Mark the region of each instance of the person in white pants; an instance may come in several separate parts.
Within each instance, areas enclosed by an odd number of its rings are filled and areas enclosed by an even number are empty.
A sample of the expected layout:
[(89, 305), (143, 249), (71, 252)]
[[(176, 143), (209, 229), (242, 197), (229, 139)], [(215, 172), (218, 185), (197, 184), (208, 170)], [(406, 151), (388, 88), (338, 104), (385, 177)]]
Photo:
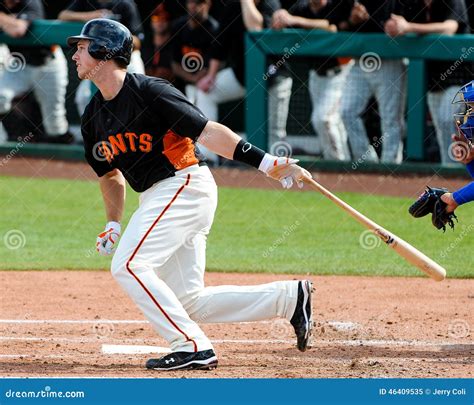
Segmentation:
[[(9, 45), (9, 52), (4, 55), (3, 71), (0, 75), (0, 138), (6, 138), (6, 131), (2, 129), (1, 118), (7, 114), (12, 108), (12, 102), (15, 97), (33, 91), (41, 110), (44, 128), (46, 135), (42, 140), (55, 143), (70, 143), (74, 140), (68, 129), (68, 122), (66, 117), (65, 98), (68, 81), (67, 70), (67, 63), (63, 52), (59, 46), (49, 47), (45, 46), (31, 47), (19, 45)], [(39, 0), (7, 2), (0, 9), (0, 29), (13, 38), (19, 38), (27, 35), (29, 26), (34, 20), (44, 18), (44, 10), (42, 4)]]
[[(453, 155), (451, 148), (451, 134), (455, 133), (456, 128), (451, 118), (454, 114), (463, 112), (458, 104), (451, 104), (458, 91), (459, 87), (472, 78), (473, 63), (464, 61), (462, 56), (458, 61), (426, 61), (426, 67), (428, 86), (427, 103), (432, 117), (440, 152), (441, 163), (445, 165), (460, 165)], [(444, 0), (433, 0), (429, 2), (419, 2), (409, 7), (403, 8), (399, 14), (392, 14), (391, 18), (385, 23), (385, 30), (388, 35), (395, 37), (409, 33), (422, 34), (440, 34), (449, 35), (470, 33), (466, 3), (462, 0), (451, 0), (448, 5)]]
[[(337, 58), (314, 57), (304, 59), (310, 66), (308, 87), (312, 105), (311, 121), (314, 129), (319, 136), (323, 159), (345, 161), (350, 160), (350, 154), (347, 142), (347, 135), (339, 111), (349, 67), (348, 63)], [(351, 2), (319, 1), (311, 1), (301, 0), (294, 3), (288, 10), (281, 9), (273, 14), (272, 28), (279, 30), (291, 27), (312, 30), (322, 30), (330, 32), (337, 32), (340, 24), (346, 20), (351, 10)]]
[(312, 175), (297, 165), (297, 160), (273, 156), (246, 142), (225, 126), (209, 120), (181, 93), (166, 80), (126, 72), (132, 49), (132, 37), (127, 28), (118, 22), (104, 19), (94, 19), (85, 24), (80, 35), (68, 38), (68, 45), (77, 47), (73, 57), (79, 78), (88, 77), (93, 70), (92, 80), (98, 89), (84, 113), (81, 126), (86, 159), (99, 177), (107, 218), (105, 230), (97, 236), (96, 248), (100, 254), (111, 255), (121, 233), (121, 219), (124, 211), (126, 182), (136, 191), (141, 193), (139, 206), (133, 215), (119, 243), (111, 264), (112, 275), (140, 308), (158, 333), (169, 343), (172, 353), (161, 358), (148, 360), (146, 367), (156, 370), (191, 369), (210, 369), (217, 366), (217, 357), (211, 342), (197, 323), (251, 321), (280, 317), (289, 320), (295, 331), (298, 349), (304, 352), (308, 347), (312, 324), (310, 281), (284, 281), (255, 286), (230, 286), (204, 287), (206, 238), (211, 228), (217, 203), (217, 188), (211, 172), (196, 155), (195, 141), (198, 141), (218, 155), (252, 165), (289, 188), (296, 182), (300, 186)]
[[(276, 10), (281, 8), (280, 0), (255, 0), (245, 1), (241, 0), (227, 4), (220, 22), (220, 30), (211, 50), (211, 58), (207, 74), (199, 80), (195, 86), (190, 85), (186, 87), (187, 96), (194, 100), (196, 105), (208, 118), (217, 122), (219, 104), (231, 101), (243, 99), (252, 89), (245, 87), (245, 60), (244, 35), (246, 31), (258, 31), (271, 26), (272, 16)], [(268, 97), (268, 136), (270, 151), (275, 143), (284, 140), (287, 134), (286, 127), (293, 80), (283, 58), (272, 57), (264, 78)], [(223, 62), (227, 62), (228, 67), (220, 70)]]
[(401, 163), (403, 156), (403, 145), (402, 141), (405, 130), (405, 124), (404, 115), (406, 99), (406, 67), (403, 60), (396, 59), (392, 60), (385, 59), (381, 60), (377, 58), (370, 62), (371, 55), (356, 60), (349, 72), (344, 89), (341, 104), (341, 116), (348, 135), (349, 144), (351, 149), (352, 159), (355, 161), (378, 162), (379, 158), (368, 137), (362, 118), (364, 112), (371, 97), (375, 96), (381, 120), (381, 138), (382, 149), (381, 162), (388, 163)]

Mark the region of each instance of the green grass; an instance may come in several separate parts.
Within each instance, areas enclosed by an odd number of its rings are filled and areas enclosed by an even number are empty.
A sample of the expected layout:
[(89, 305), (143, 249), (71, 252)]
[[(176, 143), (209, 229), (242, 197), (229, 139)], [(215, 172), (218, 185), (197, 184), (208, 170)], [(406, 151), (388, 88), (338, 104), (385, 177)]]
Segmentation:
[[(327, 199), (315, 192), (296, 192), (221, 188), (219, 192), (219, 205), (208, 242), (208, 270), (226, 271), (317, 274), (420, 275), (419, 271), (407, 263), (394, 252), (382, 244), (374, 249), (364, 249), (359, 240), (365, 229)], [(105, 220), (101, 196), (96, 182), (0, 177), (0, 269), (107, 269), (111, 259), (99, 256), (95, 251), (95, 237), (103, 228)], [(418, 248), (446, 268), (450, 277), (473, 277), (474, 203), (457, 209), (460, 222), (454, 231), (438, 232), (432, 226), (428, 217), (416, 220), (407, 213), (411, 199), (375, 196), (341, 192), (340, 197), (357, 209)], [(129, 190), (127, 201), (126, 221), (137, 205), (138, 196)], [(6, 240), (17, 232), (24, 246), (13, 250), (6, 245), (15, 243), (14, 239)]]

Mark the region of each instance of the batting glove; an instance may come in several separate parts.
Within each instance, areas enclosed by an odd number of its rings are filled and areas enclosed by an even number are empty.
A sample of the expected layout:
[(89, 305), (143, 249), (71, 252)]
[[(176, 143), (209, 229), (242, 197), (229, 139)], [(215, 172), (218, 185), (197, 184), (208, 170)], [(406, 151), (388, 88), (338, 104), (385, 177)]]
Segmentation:
[(280, 182), (284, 188), (288, 189), (292, 187), (295, 181), (300, 189), (303, 187), (303, 182), (304, 178), (312, 178), (311, 174), (306, 170), (295, 164), (299, 161), (299, 160), (287, 157), (277, 157), (266, 153), (258, 169), (263, 172), (268, 176)]
[(106, 224), (105, 230), (97, 236), (96, 244), (96, 248), (99, 253), (100, 254), (105, 256), (110, 255), (114, 252), (114, 245), (120, 236), (121, 226), (118, 222), (111, 221)]

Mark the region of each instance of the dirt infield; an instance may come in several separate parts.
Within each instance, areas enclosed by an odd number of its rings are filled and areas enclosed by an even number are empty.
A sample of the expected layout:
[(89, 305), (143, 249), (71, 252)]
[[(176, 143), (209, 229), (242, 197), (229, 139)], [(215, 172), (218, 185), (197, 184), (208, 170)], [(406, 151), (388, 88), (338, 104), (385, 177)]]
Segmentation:
[[(438, 283), (425, 278), (311, 277), (317, 287), (313, 303), (316, 325), (313, 348), (303, 354), (296, 350), (291, 326), (284, 319), (264, 322), (202, 325), (214, 343), (219, 356), (219, 366), (215, 371), (161, 373), (144, 370), (146, 358), (158, 356), (151, 354), (106, 354), (107, 349), (121, 350), (130, 346), (166, 346), (165, 342), (157, 336), (138, 310), (106, 271), (25, 271), (21, 272), (3, 271), (0, 275), (0, 331), (1, 337), (0, 376), (64, 376), (153, 377), (274, 377), (278, 378), (343, 377), (472, 377), (474, 373), (474, 345), (472, 339), (472, 312), (474, 296), (474, 280), (448, 280)], [(207, 275), (207, 284), (250, 284), (294, 278), (290, 276), (244, 274), (212, 274)]]

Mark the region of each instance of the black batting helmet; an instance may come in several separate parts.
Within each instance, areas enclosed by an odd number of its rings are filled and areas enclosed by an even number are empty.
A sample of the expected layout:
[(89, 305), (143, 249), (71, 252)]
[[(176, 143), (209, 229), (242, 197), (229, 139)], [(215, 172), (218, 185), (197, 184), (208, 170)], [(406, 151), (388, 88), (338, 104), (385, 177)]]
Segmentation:
[(70, 37), (66, 40), (69, 46), (76, 46), (81, 39), (89, 40), (90, 42), (88, 49), (89, 54), (94, 58), (100, 60), (116, 59), (122, 61), (128, 65), (129, 64), (133, 47), (133, 39), (131, 34), (127, 27), (116, 21), (104, 18), (89, 20), (82, 29), (80, 35)]

